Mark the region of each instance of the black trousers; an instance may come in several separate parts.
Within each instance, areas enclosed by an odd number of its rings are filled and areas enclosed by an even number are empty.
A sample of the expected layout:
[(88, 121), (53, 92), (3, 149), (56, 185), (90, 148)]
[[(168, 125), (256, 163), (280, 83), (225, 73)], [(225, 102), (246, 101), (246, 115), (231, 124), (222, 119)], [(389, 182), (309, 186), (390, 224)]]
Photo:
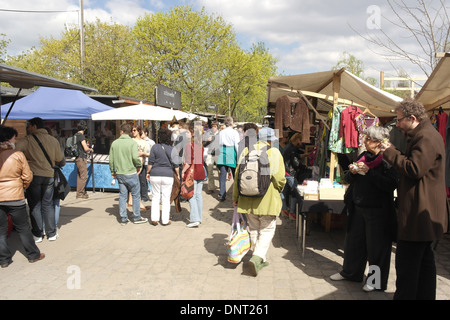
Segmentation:
[(397, 241), (397, 245), (395, 262), (396, 270), (396, 290), (394, 296), (394, 300), (435, 300), (436, 296), (436, 268), (433, 250), (431, 246), (432, 242)]
[(32, 234), (30, 225), (28, 220), (28, 216), (25, 204), (18, 206), (8, 206), (0, 205), (0, 264), (7, 264), (12, 262), (12, 255), (13, 255), (8, 246), (7, 236), (8, 228), (8, 222), (7, 213), (10, 214), (13, 224), (19, 236), (25, 251), (26, 257), (30, 260), (38, 258), (40, 255), (40, 250), (36, 245)]
[(390, 267), (392, 244), (391, 237), (388, 231), (388, 223), (389, 225), (388, 213), (381, 208), (363, 208), (355, 206), (354, 212), (348, 220), (349, 226), (347, 230), (344, 247), (344, 258), (343, 269), (340, 274), (347, 279), (353, 281), (362, 282), (364, 279), (364, 273), (367, 262), (372, 266), (377, 266), (379, 269), (379, 280), (380, 288), (376, 289), (386, 290)]

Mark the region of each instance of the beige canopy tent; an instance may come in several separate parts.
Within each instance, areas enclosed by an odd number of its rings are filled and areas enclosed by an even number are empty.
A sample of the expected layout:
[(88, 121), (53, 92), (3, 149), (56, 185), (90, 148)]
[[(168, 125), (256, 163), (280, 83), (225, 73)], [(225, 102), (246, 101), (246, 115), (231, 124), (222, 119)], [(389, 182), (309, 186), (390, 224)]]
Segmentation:
[[(394, 109), (396, 104), (403, 99), (377, 88), (342, 68), (343, 69), (314, 73), (288, 76), (270, 77), (268, 83), (268, 102), (269, 106), (275, 103), (280, 96), (288, 94), (296, 94), (303, 97), (316, 98), (328, 102), (324, 105), (329, 105), (329, 108), (334, 107), (340, 104), (349, 104), (367, 109), (373, 114), (379, 117), (395, 117)], [(336, 154), (332, 152), (330, 162), (330, 179), (334, 180), (334, 171), (336, 160)], [(324, 121), (326, 120), (309, 101), (305, 99), (310, 109), (316, 112), (317, 117)]]
[(371, 112), (379, 117), (391, 117), (395, 116), (393, 110), (396, 104), (403, 99), (375, 87), (358, 77), (343, 69), (337, 71), (335, 70), (306, 74), (274, 77), (270, 77), (268, 83), (268, 101), (274, 103), (281, 96), (290, 93), (300, 93), (306, 96), (318, 98), (326, 101), (333, 105), (344, 104), (351, 104), (365, 109), (368, 108)]
[(450, 108), (450, 53), (445, 53), (420, 91), (415, 98), (419, 101), (424, 105), (427, 110), (432, 110), (438, 107), (446, 105), (445, 108), (448, 109)]

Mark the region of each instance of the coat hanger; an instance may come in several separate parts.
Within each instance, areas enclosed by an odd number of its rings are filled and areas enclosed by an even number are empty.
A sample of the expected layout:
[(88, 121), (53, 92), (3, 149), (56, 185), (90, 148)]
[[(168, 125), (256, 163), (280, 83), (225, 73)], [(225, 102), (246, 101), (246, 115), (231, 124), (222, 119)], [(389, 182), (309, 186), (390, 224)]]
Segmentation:
[(363, 113), (366, 114), (367, 114), (376, 118), (376, 116), (371, 112), (369, 108), (366, 108)]
[(290, 91), (287, 95), (291, 97), (298, 97), (298, 93), (292, 90), (294, 89), (291, 87), (291, 93)]

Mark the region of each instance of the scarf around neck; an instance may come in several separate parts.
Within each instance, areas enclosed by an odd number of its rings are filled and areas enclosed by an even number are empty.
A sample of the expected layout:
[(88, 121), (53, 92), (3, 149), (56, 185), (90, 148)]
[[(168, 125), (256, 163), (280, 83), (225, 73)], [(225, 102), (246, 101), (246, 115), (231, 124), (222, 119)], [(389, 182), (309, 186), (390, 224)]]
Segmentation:
[(362, 162), (364, 163), (371, 169), (378, 167), (382, 162), (383, 158), (382, 153), (380, 153), (377, 155), (372, 155), (371, 153), (367, 152), (356, 162)]

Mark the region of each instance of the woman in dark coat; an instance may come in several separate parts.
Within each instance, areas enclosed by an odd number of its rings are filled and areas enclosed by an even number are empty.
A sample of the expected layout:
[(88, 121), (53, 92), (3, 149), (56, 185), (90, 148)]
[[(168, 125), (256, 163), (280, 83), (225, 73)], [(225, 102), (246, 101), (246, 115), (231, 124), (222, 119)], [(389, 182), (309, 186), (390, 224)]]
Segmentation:
[(349, 215), (347, 221), (347, 228), (344, 249), (344, 260), (342, 272), (330, 276), (331, 280), (347, 280), (363, 282), (367, 261), (370, 267), (369, 271), (375, 271), (367, 279), (363, 289), (368, 292), (376, 289), (381, 290), (386, 290), (390, 266), (391, 250), (396, 228), (393, 193), (397, 186), (396, 172), (383, 158), (380, 148), (381, 141), (389, 138), (389, 131), (383, 127), (374, 126), (367, 128), (364, 140), (366, 151), (359, 156), (357, 162), (349, 165), (349, 170), (345, 176), (345, 180), (350, 184), (346, 194), (345, 200)]

